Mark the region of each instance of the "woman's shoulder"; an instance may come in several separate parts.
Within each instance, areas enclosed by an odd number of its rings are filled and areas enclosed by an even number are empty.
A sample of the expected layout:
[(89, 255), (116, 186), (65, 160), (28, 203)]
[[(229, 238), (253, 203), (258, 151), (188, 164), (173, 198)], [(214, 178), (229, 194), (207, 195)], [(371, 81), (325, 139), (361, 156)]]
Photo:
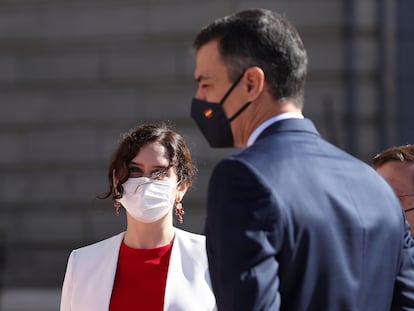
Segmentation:
[(197, 244), (205, 244), (205, 236), (201, 234), (191, 232), (177, 228), (175, 228), (177, 237), (179, 239), (184, 240)]
[(206, 243), (206, 237), (203, 235), (186, 231), (181, 229), (175, 228), (176, 232), (176, 238), (177, 242), (190, 252), (198, 253), (205, 253)]
[(207, 267), (206, 241), (206, 239), (204, 235), (194, 233), (176, 228), (176, 236), (173, 247), (181, 253), (181, 257), (190, 262), (195, 264), (203, 269)]
[(84, 254), (86, 255), (90, 253), (95, 253), (99, 251), (101, 251), (105, 252), (109, 249), (114, 248), (119, 248), (123, 239), (125, 233), (123, 232), (103, 240), (99, 241), (95, 243), (84, 246), (73, 250), (73, 253), (80, 254)]

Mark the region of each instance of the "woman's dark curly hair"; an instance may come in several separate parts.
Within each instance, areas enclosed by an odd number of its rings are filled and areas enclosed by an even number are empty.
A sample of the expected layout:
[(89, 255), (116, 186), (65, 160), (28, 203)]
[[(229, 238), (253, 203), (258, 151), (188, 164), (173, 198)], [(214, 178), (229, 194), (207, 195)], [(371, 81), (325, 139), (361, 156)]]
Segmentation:
[(182, 136), (174, 131), (165, 123), (158, 124), (146, 124), (133, 128), (123, 135), (123, 138), (118, 147), (113, 154), (110, 163), (108, 171), (109, 190), (98, 198), (105, 199), (111, 196), (115, 200), (114, 177), (117, 181), (117, 191), (122, 194), (122, 185), (129, 177), (129, 171), (128, 166), (132, 160), (138, 153), (142, 147), (149, 143), (158, 142), (165, 147), (169, 156), (169, 165), (175, 169), (179, 184), (186, 184), (189, 188), (192, 184), (193, 178), (196, 172), (196, 168), (193, 162), (188, 148)]

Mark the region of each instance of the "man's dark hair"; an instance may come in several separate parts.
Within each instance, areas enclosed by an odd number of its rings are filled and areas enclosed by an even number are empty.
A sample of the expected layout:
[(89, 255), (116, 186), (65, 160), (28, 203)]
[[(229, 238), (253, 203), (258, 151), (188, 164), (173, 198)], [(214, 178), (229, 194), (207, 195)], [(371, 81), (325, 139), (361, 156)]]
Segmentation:
[(414, 162), (414, 144), (409, 144), (407, 145), (397, 146), (389, 148), (377, 154), (373, 159), (372, 164), (375, 169), (379, 168), (381, 166), (386, 163), (391, 161), (406, 162)]
[(269, 91), (274, 98), (282, 103), (287, 100), (291, 100), (299, 107), (303, 107), (304, 88), (307, 71), (307, 55), (300, 37), (294, 26), (278, 13), (262, 9), (251, 9), (221, 18), (204, 27), (193, 42), (193, 48), (197, 50), (211, 41), (218, 40), (220, 52), (223, 61), (228, 67), (229, 78), (234, 82), (239, 75), (246, 69), (253, 66), (259, 67), (264, 71), (266, 81), (269, 86)]

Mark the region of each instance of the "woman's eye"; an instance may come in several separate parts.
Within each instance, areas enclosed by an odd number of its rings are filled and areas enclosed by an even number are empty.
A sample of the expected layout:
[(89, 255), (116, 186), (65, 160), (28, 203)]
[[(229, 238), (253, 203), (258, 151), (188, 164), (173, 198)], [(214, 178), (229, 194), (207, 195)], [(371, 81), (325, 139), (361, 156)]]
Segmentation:
[(168, 170), (159, 170), (157, 171), (156, 171), (151, 174), (151, 178), (154, 179), (160, 179), (164, 178), (168, 176)]
[(129, 173), (130, 177), (138, 177), (142, 174), (141, 169), (140, 169), (136, 167), (129, 167)]

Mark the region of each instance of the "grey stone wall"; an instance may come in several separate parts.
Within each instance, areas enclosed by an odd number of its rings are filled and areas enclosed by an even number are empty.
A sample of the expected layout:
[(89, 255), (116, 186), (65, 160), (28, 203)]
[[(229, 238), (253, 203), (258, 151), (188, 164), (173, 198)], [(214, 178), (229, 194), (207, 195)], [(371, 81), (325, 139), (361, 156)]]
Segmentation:
[(398, 45), (397, 70), (398, 74), (397, 79), (398, 83), (397, 90), (398, 103), (400, 108), (397, 115), (398, 133), (398, 143), (401, 144), (414, 143), (414, 124), (413, 120), (414, 114), (414, 107), (412, 97), (412, 93), (414, 82), (414, 60), (413, 56), (414, 52), (414, 25), (411, 13), (414, 9), (414, 2), (407, 0), (400, 0), (398, 3), (398, 21), (399, 21), (397, 34), (398, 40)]
[[(199, 174), (195, 185), (184, 201), (186, 211), (184, 229), (202, 233), (205, 213), (205, 194), (209, 174), (216, 161), (235, 150), (211, 150), (189, 116), (190, 103), (196, 87), (192, 77), (193, 57), (190, 47), (193, 37), (203, 25), (218, 17), (246, 8), (265, 7), (283, 12), (300, 30), (309, 54), (309, 75), (306, 93), (305, 114), (313, 119), (324, 137), (366, 161), (379, 150), (377, 90), (378, 60), (377, 10), (378, 2), (374, 0), (353, 1), (354, 6), (350, 20), (342, 0), (294, 0), (264, 1), (116, 0), (9, 0), (0, 3), (0, 212), (0, 249), (6, 262), (0, 280), (4, 289), (23, 288), (57, 288), (61, 285), (68, 255), (71, 249), (105, 238), (123, 230), (125, 223), (124, 216), (116, 217), (110, 203), (95, 199), (96, 195), (106, 190), (106, 169), (110, 155), (122, 132), (137, 124), (168, 119), (186, 138), (199, 168)], [(352, 77), (355, 108), (349, 115), (347, 95), (347, 78)], [(387, 105), (391, 117), (394, 113), (394, 95), (390, 90)], [(352, 61), (347, 63), (348, 42), (352, 42)], [(347, 19), (353, 22), (351, 36), (347, 36)], [(353, 136), (349, 135), (348, 126), (356, 127)], [(356, 142), (354, 148), (349, 150), (349, 140)], [(391, 134), (395, 125), (391, 123), (388, 130)]]

